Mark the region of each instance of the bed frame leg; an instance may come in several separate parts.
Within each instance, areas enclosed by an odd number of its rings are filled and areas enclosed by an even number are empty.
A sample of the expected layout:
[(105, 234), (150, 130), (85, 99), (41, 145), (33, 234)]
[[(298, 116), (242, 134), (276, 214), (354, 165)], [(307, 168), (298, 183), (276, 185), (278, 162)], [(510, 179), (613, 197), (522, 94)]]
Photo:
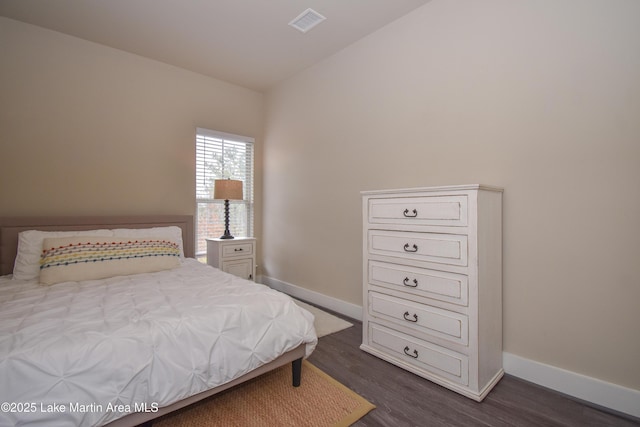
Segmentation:
[(304, 359), (300, 358), (293, 361), (292, 364), (293, 383), (293, 387), (299, 387), (301, 383), (301, 382), (302, 360)]

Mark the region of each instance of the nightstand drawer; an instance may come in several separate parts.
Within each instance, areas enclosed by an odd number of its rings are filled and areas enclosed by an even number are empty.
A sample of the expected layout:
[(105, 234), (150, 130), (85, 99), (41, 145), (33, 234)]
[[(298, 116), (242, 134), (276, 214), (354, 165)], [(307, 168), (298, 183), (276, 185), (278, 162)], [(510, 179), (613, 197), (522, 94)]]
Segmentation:
[(248, 243), (226, 244), (222, 247), (222, 254), (223, 258), (234, 257), (238, 256), (253, 255), (253, 243), (247, 242)]
[(369, 230), (368, 235), (369, 254), (397, 257), (407, 259), (460, 266), (467, 266), (467, 235), (408, 232), (376, 230)]
[(250, 258), (243, 258), (245, 259), (229, 260), (223, 260), (221, 269), (226, 272), (234, 275), (240, 277), (250, 280), (254, 280), (253, 273), (253, 260)]
[(374, 323), (369, 323), (369, 345), (391, 355), (405, 363), (463, 385), (468, 385), (469, 362), (468, 357), (453, 351), (382, 326)]
[(375, 261), (369, 261), (368, 276), (369, 283), (429, 298), (462, 306), (468, 306), (468, 276), (460, 274), (446, 272)]
[(401, 224), (447, 226), (467, 226), (467, 195), (459, 196), (440, 196), (385, 198), (373, 198), (369, 200), (368, 221), (372, 224)]
[(468, 317), (463, 314), (457, 313), (383, 294), (375, 292), (369, 292), (369, 311), (370, 315), (414, 330), (418, 332), (426, 334), (458, 344), (468, 345)]

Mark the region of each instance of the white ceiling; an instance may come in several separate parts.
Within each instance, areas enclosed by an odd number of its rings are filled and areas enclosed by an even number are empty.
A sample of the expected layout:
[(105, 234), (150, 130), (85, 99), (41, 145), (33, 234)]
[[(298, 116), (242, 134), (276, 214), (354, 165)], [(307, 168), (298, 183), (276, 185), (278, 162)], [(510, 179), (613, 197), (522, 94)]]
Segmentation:
[[(264, 91), (281, 81), (325, 58), (424, 4), (430, 0), (0, 0), (0, 15), (57, 31), (180, 67), (255, 90)], [(302, 33), (287, 24), (308, 8), (311, 8), (328, 18), (306, 33)]]

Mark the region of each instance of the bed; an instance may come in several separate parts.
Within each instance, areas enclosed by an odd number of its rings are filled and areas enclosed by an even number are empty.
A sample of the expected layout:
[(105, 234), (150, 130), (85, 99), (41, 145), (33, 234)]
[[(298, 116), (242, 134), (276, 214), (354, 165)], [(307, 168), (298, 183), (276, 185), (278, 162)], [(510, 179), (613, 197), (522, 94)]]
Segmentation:
[[(133, 426), (145, 423), (288, 363), (292, 364), (292, 386), (299, 385), (303, 358), (312, 352), (317, 342), (312, 315), (298, 306), (287, 296), (265, 286), (230, 275), (194, 259), (194, 233), (192, 216), (173, 215), (148, 217), (108, 217), (0, 218), (0, 403), (0, 425), (61, 426)], [(96, 253), (103, 255), (108, 250), (113, 255), (103, 264), (95, 261)], [(33, 255), (38, 249), (38, 277), (33, 278)]]

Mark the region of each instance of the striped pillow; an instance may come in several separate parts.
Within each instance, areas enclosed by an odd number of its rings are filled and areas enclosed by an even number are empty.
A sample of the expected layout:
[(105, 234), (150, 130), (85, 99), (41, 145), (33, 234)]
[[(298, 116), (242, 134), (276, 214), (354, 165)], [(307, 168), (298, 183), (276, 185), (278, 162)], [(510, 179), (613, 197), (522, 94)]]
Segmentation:
[(145, 237), (141, 238), (125, 238), (80, 236), (82, 237), (52, 238), (46, 238), (43, 242), (43, 248), (40, 264), (40, 283), (47, 285), (63, 282), (101, 279), (116, 276), (153, 272), (173, 268), (179, 266), (180, 249), (177, 243), (164, 238)]

